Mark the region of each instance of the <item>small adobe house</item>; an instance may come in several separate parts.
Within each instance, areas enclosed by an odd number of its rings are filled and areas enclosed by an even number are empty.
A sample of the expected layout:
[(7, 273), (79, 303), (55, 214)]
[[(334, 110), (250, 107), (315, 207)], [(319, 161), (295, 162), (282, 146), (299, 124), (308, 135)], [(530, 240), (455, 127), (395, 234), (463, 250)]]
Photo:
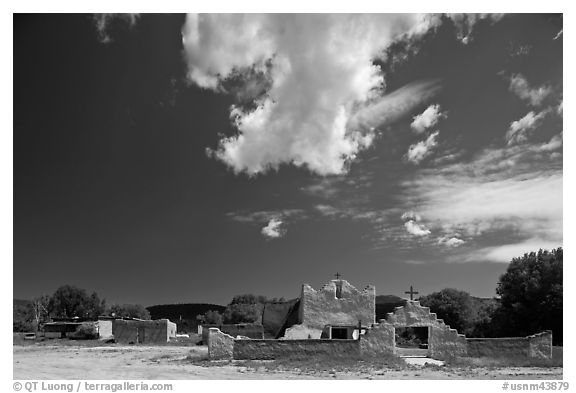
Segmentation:
[[(295, 356), (342, 356), (415, 355), (439, 358), (458, 356), (481, 356), (501, 346), (506, 355), (545, 358), (551, 358), (552, 342), (551, 331), (531, 336), (518, 338), (468, 339), (447, 325), (426, 307), (421, 306), (418, 301), (408, 300), (404, 306), (397, 307), (383, 319), (375, 322), (375, 286), (368, 286), (362, 290), (357, 289), (345, 280), (332, 280), (317, 291), (305, 283), (302, 287), (300, 299), (289, 309), (284, 322), (275, 339), (260, 339), (236, 338), (222, 332), (217, 328), (210, 328), (208, 335), (208, 350), (210, 359), (272, 359)], [(418, 342), (418, 347), (402, 347), (407, 342)]]

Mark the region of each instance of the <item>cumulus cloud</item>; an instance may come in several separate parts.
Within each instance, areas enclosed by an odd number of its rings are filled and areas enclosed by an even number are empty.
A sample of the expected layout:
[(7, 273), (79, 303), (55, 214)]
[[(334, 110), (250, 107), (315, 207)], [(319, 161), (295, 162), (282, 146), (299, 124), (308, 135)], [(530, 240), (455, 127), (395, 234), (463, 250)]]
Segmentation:
[(505, 137), (507, 141), (508, 145), (517, 144), (522, 143), (527, 141), (530, 134), (542, 121), (546, 115), (547, 111), (536, 113), (534, 111), (530, 111), (530, 112), (520, 119), (512, 122), (507, 132)]
[(276, 239), (282, 237), (287, 233), (286, 229), (282, 227), (283, 223), (280, 218), (272, 218), (267, 225), (262, 228), (261, 232), (264, 237), (271, 239)]
[(552, 88), (549, 86), (541, 86), (537, 88), (532, 88), (524, 76), (520, 74), (516, 74), (511, 76), (509, 90), (516, 94), (520, 98), (529, 102), (533, 107), (539, 106), (552, 92)]
[[(263, 94), (254, 100), (251, 107), (236, 105), (231, 108), (230, 115), (237, 134), (221, 140), (213, 155), (236, 171), (257, 174), (285, 163), (303, 166), (321, 175), (345, 173), (349, 162), (374, 142), (374, 130), (365, 125), (386, 118), (377, 109), (393, 107), (391, 102), (382, 101), (385, 77), (372, 60), (384, 56), (384, 50), (400, 36), (421, 34), (438, 21), (433, 18), (416, 14), (372, 14), (368, 15), (318, 14), (302, 15), (284, 14), (188, 15), (183, 31), (183, 41), (189, 79), (201, 87), (221, 92), (223, 82), (232, 75), (236, 77), (255, 72), (263, 75), (269, 85)], [(358, 117), (362, 110), (369, 107), (373, 109)]]
[(457, 247), (465, 243), (465, 241), (456, 237), (443, 236), (439, 238), (438, 239), (438, 244), (441, 245), (448, 247)]
[(423, 224), (417, 222), (421, 220), (421, 216), (411, 211), (402, 214), (401, 218), (404, 222), (404, 226), (407, 232), (415, 236), (426, 236), (432, 232), (426, 228)]
[(411, 234), (417, 236), (426, 236), (430, 234), (431, 232), (430, 230), (426, 229), (423, 225), (419, 224), (412, 220), (405, 222), (404, 225), (407, 231)]
[(438, 144), (437, 139), (439, 132), (438, 130), (430, 135), (426, 140), (410, 145), (408, 151), (405, 156), (407, 160), (415, 164), (419, 164), (420, 162), (431, 154), (432, 154), (433, 150)]
[(92, 18), (97, 31), (100, 42), (104, 43), (108, 43), (112, 41), (112, 39), (109, 33), (109, 29), (112, 23), (116, 21), (120, 21), (126, 23), (131, 27), (135, 25), (140, 15), (139, 14), (119, 13), (104, 13), (100, 14), (94, 14)]
[(436, 125), (441, 118), (445, 118), (447, 114), (440, 112), (440, 105), (436, 104), (437, 105), (430, 105), (425, 111), (420, 114), (415, 116), (410, 126), (417, 134), (423, 133), (427, 129), (432, 127)]

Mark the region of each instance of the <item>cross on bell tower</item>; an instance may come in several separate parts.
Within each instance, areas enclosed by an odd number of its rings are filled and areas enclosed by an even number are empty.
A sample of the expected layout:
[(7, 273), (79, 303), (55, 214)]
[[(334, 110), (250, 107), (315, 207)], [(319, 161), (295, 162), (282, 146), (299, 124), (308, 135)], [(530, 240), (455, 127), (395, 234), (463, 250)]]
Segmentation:
[(342, 298), (342, 281), (340, 280), (341, 276), (341, 275), (338, 271), (335, 275), (336, 279), (336, 283), (335, 281), (336, 287), (336, 294), (335, 294), (338, 299)]
[(411, 284), (410, 289), (410, 291), (405, 291), (405, 294), (410, 294), (410, 300), (413, 301), (413, 295), (415, 294), (419, 294), (419, 292), (413, 290), (413, 286)]

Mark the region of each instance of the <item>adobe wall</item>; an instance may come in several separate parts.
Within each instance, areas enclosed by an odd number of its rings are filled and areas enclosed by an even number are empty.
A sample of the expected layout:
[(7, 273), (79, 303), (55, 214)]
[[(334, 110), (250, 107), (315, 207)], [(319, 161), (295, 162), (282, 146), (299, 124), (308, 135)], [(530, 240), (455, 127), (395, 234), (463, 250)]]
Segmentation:
[(112, 320), (100, 320), (97, 322), (97, 326), (98, 334), (100, 339), (107, 339), (112, 337), (113, 336), (112, 329)]
[[(299, 313), (299, 323), (312, 328), (323, 329), (325, 325), (347, 325), (352, 326), (357, 325), (360, 320), (363, 326), (371, 326), (375, 321), (375, 286), (369, 286), (361, 291), (357, 289), (346, 281), (347, 280), (333, 280), (317, 291), (307, 284), (302, 285), (302, 289)], [(341, 298), (336, 298), (336, 287), (338, 281), (342, 282)]]
[(516, 358), (520, 357), (550, 359), (552, 356), (552, 333), (548, 331), (525, 337), (491, 338), (467, 338), (468, 356), (475, 357), (511, 357)]
[(539, 358), (552, 359), (552, 331), (548, 330), (548, 331), (543, 332), (533, 335), (527, 337), (529, 344), (529, 356), (533, 358)]
[(209, 328), (218, 328), (221, 332), (225, 333), (234, 337), (239, 336), (243, 336), (255, 339), (264, 339), (264, 329), (262, 325), (250, 324), (223, 324), (219, 325), (213, 324), (204, 324), (202, 331), (202, 339), (204, 343), (208, 343), (209, 339)]
[(222, 332), (217, 328), (210, 328), (204, 330), (208, 330), (209, 334), (208, 343), (208, 355), (210, 359), (232, 359), (233, 355), (233, 351), (235, 344), (235, 339), (231, 336)]
[(381, 320), (379, 324), (376, 324), (363, 335), (360, 340), (361, 353), (364, 355), (374, 356), (382, 354), (388, 355), (395, 354), (395, 331), (394, 326), (388, 323), (385, 320)]
[(358, 357), (360, 354), (360, 348), (358, 340), (319, 340), (315, 339), (293, 340), (235, 340), (233, 350), (233, 358), (241, 360), (295, 358), (296, 357), (304, 358), (312, 356), (345, 357)]
[(167, 341), (171, 340), (169, 339), (171, 338), (175, 338), (177, 333), (177, 324), (166, 319), (167, 325)]
[(119, 343), (164, 343), (168, 342), (170, 335), (169, 324), (171, 324), (175, 335), (176, 328), (174, 324), (166, 319), (158, 320), (122, 320), (118, 319), (113, 321), (112, 326), (112, 331), (115, 341)]
[(322, 329), (311, 328), (304, 325), (298, 324), (286, 329), (283, 337), (279, 338), (282, 340), (308, 339), (320, 339), (322, 335)]
[(464, 356), (467, 352), (467, 344), (465, 336), (461, 334), (444, 323), (442, 319), (438, 319), (435, 313), (431, 313), (429, 308), (421, 306), (418, 301), (407, 301), (405, 306), (397, 307), (394, 312), (387, 315), (387, 318), (374, 325), (364, 336), (361, 345), (363, 353), (379, 354), (377, 353), (393, 354), (396, 352), (395, 345), (395, 328), (410, 327), (429, 327), (428, 348), (428, 352), (429, 356), (439, 358), (450, 356)]

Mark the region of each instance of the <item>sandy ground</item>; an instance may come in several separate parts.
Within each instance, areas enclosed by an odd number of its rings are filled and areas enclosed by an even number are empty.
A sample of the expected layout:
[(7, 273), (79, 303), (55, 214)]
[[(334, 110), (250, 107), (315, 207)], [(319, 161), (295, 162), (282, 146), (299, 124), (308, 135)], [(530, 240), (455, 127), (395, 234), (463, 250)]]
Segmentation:
[(282, 372), (273, 372), (260, 368), (256, 369), (243, 367), (241, 362), (204, 362), (210, 366), (195, 364), (188, 357), (198, 358), (206, 354), (206, 347), (148, 346), (107, 346), (97, 347), (34, 345), (23, 346), (13, 345), (13, 379), (18, 380), (77, 379), (145, 380), (242, 379), (507, 379), (562, 379), (562, 368), (511, 367), (501, 368), (455, 368), (449, 367), (423, 368), (414, 364), (403, 370), (389, 370), (385, 369), (363, 374), (348, 372), (326, 372), (304, 373), (297, 370)]

